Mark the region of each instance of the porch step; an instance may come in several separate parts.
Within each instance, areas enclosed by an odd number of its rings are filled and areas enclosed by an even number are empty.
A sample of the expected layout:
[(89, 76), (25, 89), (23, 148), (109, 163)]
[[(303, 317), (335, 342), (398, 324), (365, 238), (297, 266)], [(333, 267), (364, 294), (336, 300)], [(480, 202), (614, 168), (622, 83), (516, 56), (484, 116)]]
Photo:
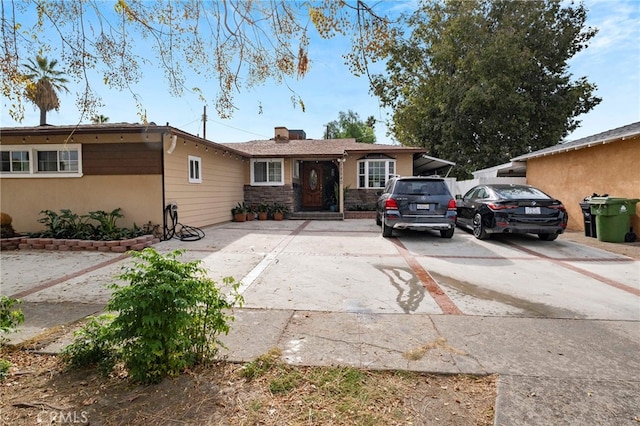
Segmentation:
[(298, 212), (294, 212), (290, 213), (289, 218), (291, 220), (344, 220), (344, 214), (339, 212), (317, 211), (309, 211), (307, 212), (303, 211)]

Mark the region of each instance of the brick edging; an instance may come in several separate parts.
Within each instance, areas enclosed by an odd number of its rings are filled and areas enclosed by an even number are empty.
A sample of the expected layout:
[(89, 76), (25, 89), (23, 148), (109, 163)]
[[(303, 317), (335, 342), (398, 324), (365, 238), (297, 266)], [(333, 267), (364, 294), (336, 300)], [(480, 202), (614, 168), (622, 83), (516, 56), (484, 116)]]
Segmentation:
[(121, 240), (103, 241), (94, 240), (64, 239), (20, 237), (6, 238), (0, 239), (0, 251), (17, 250), (47, 250), (70, 251), (94, 251), (123, 253), (130, 250), (141, 250), (161, 241), (152, 235), (146, 235), (134, 238)]

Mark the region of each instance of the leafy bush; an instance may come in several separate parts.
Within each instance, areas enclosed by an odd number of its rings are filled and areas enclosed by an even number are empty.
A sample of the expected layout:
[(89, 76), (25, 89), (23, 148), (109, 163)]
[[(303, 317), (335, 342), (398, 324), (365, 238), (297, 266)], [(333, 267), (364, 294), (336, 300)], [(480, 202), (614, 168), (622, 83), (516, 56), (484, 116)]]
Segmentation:
[(99, 370), (105, 374), (112, 370), (115, 365), (117, 357), (117, 352), (113, 346), (113, 338), (111, 325), (115, 317), (115, 314), (104, 314), (96, 317), (90, 317), (87, 323), (80, 329), (74, 333), (74, 341), (63, 350), (62, 357), (71, 367), (80, 367), (93, 365), (97, 365)]
[(60, 238), (76, 238), (87, 239), (91, 238), (94, 233), (94, 229), (91, 225), (87, 223), (89, 217), (85, 215), (81, 216), (72, 212), (68, 209), (61, 209), (59, 214), (51, 210), (44, 210), (39, 213), (45, 216), (37, 221), (45, 226), (46, 231), (40, 234), (41, 237)]
[[(123, 362), (133, 380), (145, 383), (154, 383), (169, 375), (175, 375), (187, 367), (212, 360), (222, 344), (217, 337), (221, 333), (227, 334), (230, 328), (229, 324), (234, 318), (226, 311), (237, 304), (242, 305), (243, 298), (237, 291), (239, 284), (230, 276), (222, 280), (225, 286), (231, 287), (230, 295), (226, 296), (212, 279), (207, 277), (205, 269), (200, 266), (201, 261), (181, 262), (176, 258), (185, 250), (177, 250), (163, 256), (150, 247), (138, 252), (129, 252), (135, 259), (133, 267), (127, 267), (118, 278), (129, 282), (129, 286), (112, 285), (114, 292), (107, 306), (107, 310), (119, 313), (111, 321), (91, 322), (78, 334), (77, 339), (64, 353), (70, 365), (89, 365), (97, 362), (104, 367), (113, 366), (118, 360)], [(103, 358), (107, 360), (106, 364), (101, 362)]]
[(9, 375), (9, 371), (11, 366), (12, 366), (11, 362), (8, 361), (3, 359), (0, 359), (0, 383), (4, 381)]
[(15, 231), (12, 225), (12, 217), (8, 214), (0, 211), (0, 238), (10, 238), (16, 235)]
[[(24, 320), (24, 316), (21, 310), (16, 308), (16, 305), (21, 304), (20, 300), (7, 297), (8, 296), (0, 296), (0, 332), (7, 333), (15, 330)], [(12, 364), (8, 361), (0, 358), (0, 382), (4, 381), (8, 376), (10, 368)], [(0, 336), (0, 345), (4, 344), (4, 337)]]
[[(0, 332), (7, 333), (17, 328), (24, 320), (24, 316), (20, 309), (15, 308), (22, 302), (20, 300), (7, 297), (8, 296), (0, 296)], [(0, 344), (3, 340), (0, 337)]]
[[(68, 209), (61, 209), (59, 214), (51, 210), (44, 210), (39, 213), (44, 216), (37, 221), (43, 224), (47, 230), (43, 232), (31, 235), (36, 237), (78, 239), (89, 240), (114, 240), (132, 238), (146, 234), (145, 230), (135, 225), (130, 229), (117, 227), (116, 223), (118, 219), (123, 217), (120, 207), (110, 212), (100, 210), (91, 212), (87, 215), (79, 215)], [(97, 222), (97, 224), (90, 223), (91, 220)]]

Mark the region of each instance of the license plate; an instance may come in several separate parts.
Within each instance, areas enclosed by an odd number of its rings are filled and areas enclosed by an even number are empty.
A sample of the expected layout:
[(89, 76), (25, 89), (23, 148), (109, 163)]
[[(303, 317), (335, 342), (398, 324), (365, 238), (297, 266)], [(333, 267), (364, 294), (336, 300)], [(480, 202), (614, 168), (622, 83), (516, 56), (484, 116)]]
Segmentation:
[(540, 207), (525, 207), (525, 213), (528, 214), (540, 214)]
[(416, 204), (416, 209), (419, 210), (429, 210), (430, 206), (429, 204)]

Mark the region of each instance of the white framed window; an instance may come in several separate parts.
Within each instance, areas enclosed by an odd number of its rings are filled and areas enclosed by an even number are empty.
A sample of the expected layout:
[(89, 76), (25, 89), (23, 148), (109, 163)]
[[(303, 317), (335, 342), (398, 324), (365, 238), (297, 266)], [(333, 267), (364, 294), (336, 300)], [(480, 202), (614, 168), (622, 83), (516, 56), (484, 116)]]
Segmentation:
[(202, 176), (201, 157), (192, 156), (188, 156), (189, 178), (189, 183), (202, 183)]
[(82, 177), (82, 157), (80, 144), (68, 144), (64, 145), (54, 144), (41, 145), (0, 146), (0, 176), (5, 177), (20, 177), (24, 178), (33, 177)]
[(384, 188), (389, 178), (395, 176), (396, 160), (390, 159), (363, 159), (358, 162), (358, 188)]
[(284, 185), (284, 159), (280, 158), (281, 159), (251, 159), (251, 185), (269, 185), (273, 186), (278, 185)]

